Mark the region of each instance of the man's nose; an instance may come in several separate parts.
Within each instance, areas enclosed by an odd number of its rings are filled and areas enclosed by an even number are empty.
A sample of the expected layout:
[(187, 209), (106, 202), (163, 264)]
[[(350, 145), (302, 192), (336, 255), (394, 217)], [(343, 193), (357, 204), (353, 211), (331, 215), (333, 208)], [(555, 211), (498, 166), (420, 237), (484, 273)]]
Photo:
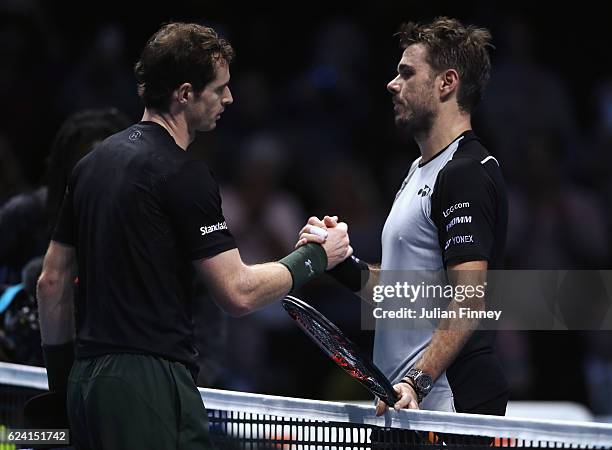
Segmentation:
[(229, 105), (233, 103), (233, 97), (230, 89), (227, 86), (227, 93), (225, 97), (223, 102), (225, 105)]
[(387, 89), (390, 93), (394, 94), (398, 92), (399, 91), (399, 87), (397, 81), (397, 77), (396, 77), (387, 84)]

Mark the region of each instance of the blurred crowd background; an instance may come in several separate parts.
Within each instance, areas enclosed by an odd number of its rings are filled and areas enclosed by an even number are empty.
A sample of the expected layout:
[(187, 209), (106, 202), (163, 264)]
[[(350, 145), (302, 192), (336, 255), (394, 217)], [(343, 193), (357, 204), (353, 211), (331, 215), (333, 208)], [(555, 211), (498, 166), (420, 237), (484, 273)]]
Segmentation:
[[(247, 263), (279, 259), (293, 248), (298, 231), (310, 215), (335, 214), (348, 223), (355, 254), (371, 263), (380, 261), (380, 232), (403, 175), (419, 151), (414, 143), (395, 129), (386, 83), (393, 77), (401, 53), (394, 35), (401, 22), (446, 15), (490, 28), (494, 38), (492, 78), (483, 103), (475, 115), (474, 128), (500, 162), (509, 188), (510, 214), (506, 269), (607, 269), (611, 267), (612, 185), (612, 80), (606, 19), (595, 10), (571, 8), (551, 16), (545, 6), (522, 9), (481, 1), (438, 4), (434, 2), (372, 2), (342, 8), (303, 3), (278, 10), (199, 1), (177, 1), (161, 4), (131, 2), (77, 3), (36, 0), (0, 0), (0, 294), (0, 309), (0, 359), (21, 363), (41, 365), (33, 288), (39, 255), (43, 255), (66, 169), (89, 149), (84, 146), (141, 119), (142, 107), (137, 96), (132, 69), (147, 38), (168, 20), (196, 21), (213, 27), (230, 40), (237, 52), (230, 85), (236, 102), (225, 112), (215, 131), (199, 136), (190, 149), (208, 161), (220, 182), (226, 218)], [(336, 368), (297, 328), (278, 304), (241, 319), (228, 318), (213, 305), (203, 286), (198, 286), (197, 334), (202, 356), (201, 386), (324, 399), (368, 399), (367, 392)], [(612, 414), (612, 349), (610, 332), (504, 332), (499, 333), (498, 348), (512, 386), (512, 399), (581, 401), (597, 414)], [(374, 333), (360, 330), (360, 305), (350, 292), (324, 277), (303, 288), (299, 295), (323, 312), (367, 352), (371, 350)], [(99, 130), (83, 132), (80, 127), (84, 117), (95, 121)]]

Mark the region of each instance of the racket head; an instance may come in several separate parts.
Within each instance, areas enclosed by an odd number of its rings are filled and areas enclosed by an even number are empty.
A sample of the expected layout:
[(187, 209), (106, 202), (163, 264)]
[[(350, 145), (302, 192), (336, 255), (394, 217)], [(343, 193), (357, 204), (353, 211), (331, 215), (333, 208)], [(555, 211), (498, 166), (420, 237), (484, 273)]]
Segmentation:
[(358, 381), (373, 394), (392, 407), (397, 402), (397, 395), (390, 382), (366, 355), (340, 331), (340, 329), (314, 308), (305, 302), (293, 296), (286, 296), (282, 301), (282, 305), (298, 326), (307, 335), (317, 344), (322, 351), (350, 376)]

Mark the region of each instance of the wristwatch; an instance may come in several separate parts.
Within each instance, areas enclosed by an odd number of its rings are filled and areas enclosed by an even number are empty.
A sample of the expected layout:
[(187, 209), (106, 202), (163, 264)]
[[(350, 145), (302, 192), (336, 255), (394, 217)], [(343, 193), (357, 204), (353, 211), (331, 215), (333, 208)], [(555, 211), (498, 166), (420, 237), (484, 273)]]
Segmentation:
[(430, 392), (433, 385), (433, 380), (432, 376), (427, 373), (417, 369), (413, 368), (406, 373), (403, 379), (407, 379), (415, 391), (417, 395), (417, 399), (419, 403), (421, 402), (426, 395)]

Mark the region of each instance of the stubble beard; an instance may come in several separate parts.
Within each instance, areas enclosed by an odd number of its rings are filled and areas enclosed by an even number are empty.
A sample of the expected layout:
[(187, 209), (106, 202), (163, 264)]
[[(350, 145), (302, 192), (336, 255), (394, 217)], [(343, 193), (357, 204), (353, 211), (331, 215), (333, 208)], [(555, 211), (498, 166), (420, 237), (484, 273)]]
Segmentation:
[(411, 112), (411, 115), (396, 115), (395, 119), (395, 123), (398, 128), (407, 133), (414, 136), (415, 135), (427, 134), (431, 131), (436, 115), (433, 110), (422, 107), (415, 110), (414, 108)]
[(428, 135), (432, 129), (437, 113), (434, 104), (433, 94), (431, 90), (433, 87), (433, 77), (427, 85), (422, 87), (419, 97), (422, 100), (409, 106), (402, 104), (402, 109), (406, 109), (403, 114), (396, 114), (395, 121), (396, 125), (405, 132), (413, 136), (424, 135)]

